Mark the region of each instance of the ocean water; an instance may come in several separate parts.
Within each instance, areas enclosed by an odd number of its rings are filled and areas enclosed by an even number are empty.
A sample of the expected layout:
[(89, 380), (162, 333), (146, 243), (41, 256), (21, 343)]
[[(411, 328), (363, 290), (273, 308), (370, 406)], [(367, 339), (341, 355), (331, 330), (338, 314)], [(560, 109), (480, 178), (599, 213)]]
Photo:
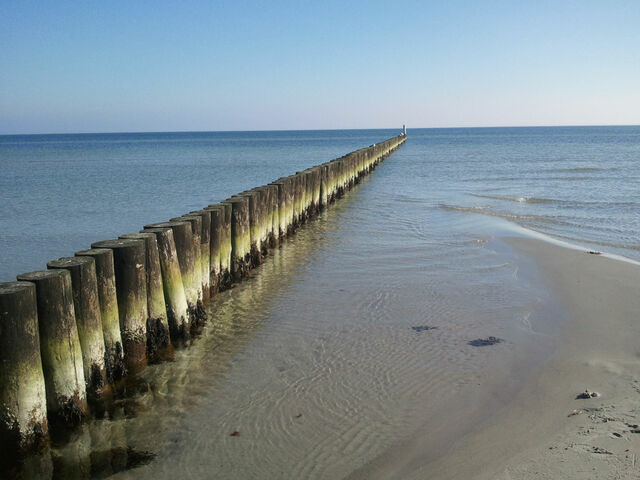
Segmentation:
[[(150, 478), (343, 478), (416, 431), (433, 425), (434, 440), (425, 457), (433, 458), (506, 402), (531, 371), (553, 351), (556, 334), (564, 323), (564, 309), (539, 277), (535, 265), (512, 250), (501, 238), (535, 232), (639, 260), (638, 177), (640, 170), (640, 127), (547, 128), (410, 130), (407, 142), (359, 185), (271, 254), (247, 281), (218, 296), (209, 306), (210, 322), (190, 348), (179, 350), (174, 361), (148, 367), (105, 419), (94, 420), (65, 445), (57, 445), (46, 478), (88, 477)], [(43, 266), (47, 260), (87, 247), (93, 241), (114, 236), (221, 199), (229, 195), (392, 136), (395, 130), (282, 132), (0, 137), (1, 193), (0, 234), (2, 279)], [(493, 336), (503, 340), (496, 345), (476, 347), (473, 341)]]

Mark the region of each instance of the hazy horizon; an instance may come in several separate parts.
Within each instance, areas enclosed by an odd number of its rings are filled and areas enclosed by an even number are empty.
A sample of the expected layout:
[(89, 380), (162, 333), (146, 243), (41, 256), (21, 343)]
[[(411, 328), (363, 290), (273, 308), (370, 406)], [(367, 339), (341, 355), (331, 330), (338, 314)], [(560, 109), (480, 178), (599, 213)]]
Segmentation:
[[(351, 130), (356, 131), (383, 130), (402, 130), (402, 125), (399, 127), (395, 126), (391, 127), (357, 128), (322, 128), (294, 129), (290, 128), (282, 129), (267, 129), (245, 130), (241, 129), (233, 130), (183, 130), (161, 131), (150, 130), (148, 131), (107, 131), (63, 132), (40, 132), (18, 133), (0, 133), (0, 136), (41, 135), (71, 135), (116, 134), (156, 134), (179, 133), (235, 133), (284, 132), (347, 131)], [(460, 126), (424, 127), (413, 127), (407, 126), (407, 132), (414, 130), (433, 130), (474, 129), (539, 128), (566, 128), (629, 127), (635, 127), (640, 126), (640, 124), (591, 124), (587, 125), (494, 125)]]
[(250, 3), (190, 1), (178, 6), (164, 2), (112, 2), (105, 6), (73, 1), (62, 3), (43, 1), (0, 5), (0, 70), (0, 134), (93, 133), (195, 131), (260, 131), (381, 128), (405, 123), (426, 128), (640, 125), (640, 28), (640, 3), (631, 1), (602, 2), (584, 1), (526, 3), (453, 1), (446, 4), (406, 1), (396, 5), (388, 2), (326, 2), (320, 5), (291, 2)]

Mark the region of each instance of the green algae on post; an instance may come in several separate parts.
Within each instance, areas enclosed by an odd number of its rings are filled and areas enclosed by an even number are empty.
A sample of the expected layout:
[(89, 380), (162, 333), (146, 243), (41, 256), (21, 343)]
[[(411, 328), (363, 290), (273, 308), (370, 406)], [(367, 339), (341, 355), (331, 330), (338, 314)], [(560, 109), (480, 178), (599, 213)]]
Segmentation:
[(95, 242), (90, 247), (95, 248), (108, 248), (113, 250), (114, 260), (114, 269), (116, 281), (116, 290), (121, 331), (127, 368), (133, 372), (145, 367), (147, 362), (146, 346), (147, 334), (146, 330), (148, 315), (146, 277), (146, 256), (144, 240), (134, 239), (115, 239)]
[[(212, 204), (205, 208), (212, 212), (211, 235), (211, 253), (213, 257), (215, 251), (218, 250), (219, 260), (219, 265), (217, 285), (218, 291), (223, 291), (227, 289), (231, 286), (232, 279), (231, 270), (231, 257), (232, 253), (231, 240), (231, 224), (232, 206), (228, 204), (219, 203), (221, 204)], [(217, 247), (214, 246), (214, 240)]]
[(278, 243), (286, 234), (288, 222), (286, 216), (286, 206), (285, 183), (280, 179), (269, 184), (274, 188), (275, 206), (276, 210), (274, 214), (274, 229), (273, 233), (277, 238)]
[(202, 228), (203, 216), (190, 214), (180, 217), (171, 219), (171, 221), (181, 221), (190, 222), (192, 231), (193, 251), (195, 262), (195, 269), (197, 277), (197, 282), (196, 287), (198, 291), (198, 300), (200, 305), (203, 309), (204, 303), (208, 299), (209, 259), (209, 245), (204, 245), (202, 241)]
[(151, 362), (171, 354), (171, 347), (167, 312), (158, 246), (156, 235), (150, 232), (119, 235), (121, 239), (139, 239), (145, 241), (145, 256), (146, 262), (145, 267), (147, 290), (147, 305), (148, 309), (147, 330), (147, 353)]
[(120, 328), (115, 279), (113, 255), (113, 251), (109, 249), (92, 249), (75, 252), (75, 256), (88, 256), (93, 258), (95, 262), (98, 295), (105, 348), (105, 365), (108, 383), (118, 382), (126, 373), (123, 346)]
[(38, 271), (17, 275), (17, 280), (33, 282), (36, 287), (36, 292), (41, 355), (47, 403), (47, 412), (52, 434), (74, 427), (82, 422), (88, 414), (88, 410), (82, 354), (75, 317), (71, 276), (67, 269)]
[(145, 225), (145, 229), (152, 228), (171, 228), (173, 232), (174, 241), (180, 269), (184, 291), (188, 308), (188, 323), (191, 330), (199, 328), (206, 320), (206, 314), (201, 302), (201, 277), (200, 246), (194, 241), (194, 233), (191, 222), (185, 219), (184, 221), (174, 221)]
[(220, 284), (222, 267), (221, 256), (222, 228), (222, 222), (224, 215), (224, 209), (220, 206), (208, 206), (203, 210), (209, 212), (210, 222), (209, 260), (209, 275), (210, 297), (213, 297), (220, 289)]
[(203, 266), (202, 273), (203, 302), (208, 302), (211, 297), (211, 286), (210, 282), (211, 262), (211, 245), (211, 211), (204, 209), (203, 210), (193, 211), (185, 216), (197, 216), (201, 218), (201, 234), (200, 238), (201, 244), (202, 266)]
[(48, 429), (45, 384), (41, 358), (37, 311), (36, 286), (30, 282), (0, 282), (0, 366), (0, 443), (2, 450), (0, 464), (0, 472), (5, 468), (5, 462), (13, 462), (16, 457), (36, 451), (48, 443)]
[(187, 340), (190, 336), (190, 331), (188, 307), (181, 275), (179, 262), (172, 229), (168, 227), (163, 228), (147, 228), (143, 231), (155, 234), (158, 247), (159, 258), (162, 275), (164, 296), (166, 304), (166, 310), (171, 342), (174, 344)]
[(250, 237), (250, 259), (249, 268), (253, 268), (261, 263), (262, 259), (261, 240), (260, 224), (262, 220), (261, 212), (260, 193), (258, 190), (251, 190), (238, 194), (238, 197), (243, 197), (247, 199), (248, 203), (249, 239)]
[(68, 257), (48, 262), (47, 267), (51, 269), (65, 269), (71, 273), (72, 291), (76, 322), (83, 360), (86, 389), (89, 399), (94, 399), (100, 397), (107, 382), (105, 359), (105, 345), (100, 312), (95, 262), (93, 258), (88, 256), (81, 257)]
[(249, 220), (249, 200), (245, 197), (233, 197), (222, 203), (231, 206), (231, 273), (234, 280), (238, 281), (247, 275), (250, 268), (251, 258), (251, 244)]
[(231, 235), (231, 229), (232, 207), (230, 204), (218, 204), (223, 208), (224, 216), (222, 219), (221, 232), (220, 261), (221, 259), (221, 270), (220, 289), (226, 289), (230, 288), (232, 280), (231, 263), (232, 256)]
[(204, 276), (202, 244), (201, 242), (202, 218), (198, 216), (182, 216), (184, 217), (172, 218), (170, 222), (183, 222), (187, 223), (191, 230), (191, 242), (192, 256), (194, 260), (193, 273), (193, 281), (192, 288), (196, 291), (195, 308), (193, 311), (193, 320), (191, 324), (192, 328), (200, 328), (206, 323), (207, 317), (203, 302), (204, 296), (203, 288)]

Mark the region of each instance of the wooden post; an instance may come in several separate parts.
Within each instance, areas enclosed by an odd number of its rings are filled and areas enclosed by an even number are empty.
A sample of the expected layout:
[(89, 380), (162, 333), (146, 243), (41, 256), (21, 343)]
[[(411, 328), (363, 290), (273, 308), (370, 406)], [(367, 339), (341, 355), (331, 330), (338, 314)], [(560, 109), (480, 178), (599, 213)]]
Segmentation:
[[(192, 331), (198, 328), (205, 323), (207, 317), (201, 299), (201, 272), (200, 268), (196, 268), (197, 256), (199, 259), (200, 248), (194, 239), (194, 234), (191, 221), (173, 221), (147, 225), (146, 224), (145, 229), (152, 228), (172, 228), (185, 295), (188, 307), (189, 326)], [(197, 266), (200, 267), (199, 261)]]
[(105, 346), (105, 365), (108, 383), (114, 383), (123, 378), (126, 373), (123, 346), (120, 328), (114, 270), (113, 251), (109, 249), (92, 249), (76, 252), (75, 256), (88, 256), (93, 258), (95, 263), (101, 321)]
[(277, 218), (276, 224), (274, 228), (274, 234), (277, 238), (275, 243), (279, 243), (286, 234), (287, 226), (286, 210), (287, 208), (285, 190), (285, 183), (282, 179), (278, 179), (270, 184), (274, 189), (275, 206), (276, 212), (274, 216), (274, 220)]
[[(202, 220), (200, 216), (184, 216), (170, 219), (170, 222), (184, 222), (191, 228), (191, 240), (192, 256), (194, 260), (193, 266), (192, 287), (196, 293), (195, 306), (196, 304), (194, 319), (196, 321), (191, 323), (192, 328), (201, 328), (206, 322), (207, 316), (203, 301), (204, 296), (203, 289), (203, 273), (202, 244), (201, 240)], [(186, 299), (189, 300), (189, 295)]]
[(210, 222), (209, 263), (210, 268), (209, 273), (210, 297), (216, 294), (220, 289), (222, 267), (221, 266), (222, 225), (224, 216), (224, 208), (221, 206), (208, 206), (203, 210), (209, 212)]
[(158, 361), (172, 354), (163, 280), (160, 262), (158, 245), (155, 234), (148, 232), (119, 235), (121, 239), (134, 239), (143, 240), (145, 244), (145, 264), (148, 316), (146, 329), (147, 333), (147, 356), (152, 361)]
[(174, 345), (186, 341), (190, 335), (190, 330), (188, 306), (185, 294), (173, 232), (172, 228), (166, 227), (164, 228), (148, 228), (143, 231), (155, 234), (158, 246), (159, 258), (163, 281), (163, 287), (170, 337)]
[(314, 191), (315, 187), (314, 182), (314, 174), (312, 169), (307, 169), (309, 170), (304, 171), (305, 195), (304, 211), (304, 215), (305, 221), (311, 218), (314, 214)]
[(200, 238), (201, 244), (202, 269), (203, 295), (203, 302), (208, 302), (211, 297), (211, 285), (210, 281), (211, 267), (211, 258), (210, 254), (211, 248), (211, 212), (205, 209), (201, 210), (191, 212), (186, 216), (197, 216), (201, 218), (201, 234)]
[[(208, 297), (209, 259), (209, 244), (206, 245), (206, 256), (205, 253), (205, 246), (202, 240), (203, 225), (202, 227), (203, 216), (198, 215), (190, 214), (177, 218), (170, 219), (173, 221), (186, 221), (191, 223), (194, 246), (194, 253), (196, 260), (196, 270), (198, 273), (198, 295), (203, 305)], [(205, 289), (207, 292), (205, 295)]]
[[(201, 218), (199, 217), (182, 216), (170, 219), (170, 222), (182, 222), (187, 224), (191, 231), (190, 240), (191, 252), (191, 256), (193, 259), (192, 280), (191, 284), (196, 293), (196, 303), (202, 304), (203, 293), (202, 290), (202, 271), (201, 232)], [(177, 247), (179, 251), (180, 248), (177, 241)]]
[[(212, 255), (214, 255), (214, 235), (216, 236), (215, 243), (219, 245), (219, 262), (218, 285), (218, 290), (221, 291), (228, 289), (231, 285), (232, 280), (231, 269), (231, 256), (232, 252), (231, 241), (231, 224), (232, 208), (231, 204), (218, 203), (209, 205), (206, 209), (212, 211)], [(216, 210), (219, 213), (215, 214)]]
[(284, 178), (285, 191), (287, 208), (286, 214), (287, 220), (287, 230), (286, 234), (290, 235), (294, 233), (296, 225), (296, 214), (295, 207), (296, 193), (295, 176), (289, 176)]
[(232, 236), (231, 232), (232, 212), (232, 205), (227, 203), (228, 204), (218, 204), (224, 209), (224, 218), (222, 219), (221, 242), (220, 252), (221, 268), (221, 272), (220, 289), (226, 289), (230, 288), (232, 281)]
[(231, 274), (234, 280), (238, 281), (247, 275), (251, 262), (251, 244), (249, 220), (249, 200), (245, 197), (233, 197), (222, 203), (231, 206)]
[(261, 238), (260, 228), (262, 220), (261, 209), (260, 192), (257, 190), (251, 190), (242, 193), (237, 196), (247, 198), (248, 204), (249, 235), (250, 239), (250, 261), (249, 268), (253, 268), (261, 263), (262, 259)]
[(258, 236), (259, 234), (258, 244), (262, 259), (268, 254), (269, 231), (272, 223), (272, 213), (270, 210), (270, 192), (265, 186), (253, 188), (253, 191), (257, 193), (258, 209), (259, 214), (258, 225)]
[(76, 322), (73, 300), (71, 274), (66, 270), (46, 270), (17, 275), (17, 280), (33, 282), (36, 288), (41, 357), (44, 376), (47, 404), (47, 412), (52, 435), (78, 425), (85, 419), (88, 413), (82, 355)]
[(121, 331), (127, 368), (133, 372), (145, 367), (147, 362), (146, 345), (147, 333), (146, 328), (148, 317), (146, 278), (146, 256), (144, 240), (134, 239), (117, 239), (94, 242), (90, 247), (95, 248), (108, 248), (113, 250), (117, 297)]
[(320, 166), (320, 203), (319, 208), (321, 210), (327, 207), (329, 203), (330, 195), (329, 191), (328, 174), (328, 165), (325, 163)]
[(30, 282), (0, 282), (0, 444), (2, 448), (0, 455), (0, 473), (25, 455), (37, 451), (48, 443), (48, 429), (45, 386), (41, 358), (37, 311), (36, 286)]
[(51, 269), (64, 269), (69, 271), (71, 276), (73, 298), (75, 317), (82, 354), (87, 395), (89, 399), (96, 399), (102, 395), (103, 389), (107, 383), (105, 360), (105, 345), (100, 313), (95, 263), (94, 258), (86, 257), (68, 257), (48, 262), (47, 267)]
[(280, 211), (279, 190), (277, 185), (270, 184), (263, 188), (268, 189), (269, 207), (271, 214), (271, 223), (268, 229), (268, 243), (270, 248), (274, 248), (278, 245), (280, 237), (279, 231), (280, 227)]

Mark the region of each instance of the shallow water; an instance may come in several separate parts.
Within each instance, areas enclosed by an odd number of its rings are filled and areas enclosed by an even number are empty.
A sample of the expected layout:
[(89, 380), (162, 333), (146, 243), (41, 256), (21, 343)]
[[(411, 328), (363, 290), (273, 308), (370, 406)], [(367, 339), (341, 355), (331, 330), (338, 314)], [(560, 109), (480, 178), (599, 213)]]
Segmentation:
[[(175, 361), (149, 367), (111, 420), (96, 421), (71, 444), (57, 451), (54, 477), (61, 478), (73, 467), (100, 477), (126, 468), (123, 452), (145, 465), (119, 473), (119, 477), (256, 478), (342, 478), (437, 417), (447, 419), (452, 427), (434, 439), (434, 456), (438, 443), (446, 444), (473, 427), (475, 413), (468, 410), (483, 397), (493, 399), (478, 408), (489, 416), (554, 348), (554, 334), (563, 323), (563, 312), (537, 276), (535, 267), (500, 241), (500, 237), (514, 234), (506, 219), (549, 234), (623, 246), (616, 249), (632, 257), (639, 226), (621, 202), (637, 207), (632, 167), (637, 169), (639, 128), (616, 129), (488, 129), (410, 132), (409, 140), (357, 188), (290, 239), (245, 282), (224, 293), (210, 304), (211, 322), (190, 348), (178, 351)], [(285, 159), (283, 165), (256, 167), (262, 143), (279, 142), (271, 138), (245, 142), (253, 160), (246, 160), (248, 179), (237, 180), (229, 192), (211, 182), (211, 193), (172, 192), (162, 204), (143, 202), (132, 211), (133, 220), (145, 213), (192, 209), (243, 189), (389, 136), (392, 132), (373, 131), (366, 133), (326, 132), (305, 147), (305, 140), (275, 148)], [(601, 171), (624, 167), (630, 170), (615, 181), (617, 188), (611, 192), (612, 178)], [(505, 340), (497, 345), (476, 347), (469, 342), (491, 336)], [(152, 176), (148, 192), (164, 190), (164, 177), (154, 185)], [(189, 180), (203, 186), (206, 167)], [(135, 229), (121, 219), (108, 227)], [(302, 159), (293, 153), (308, 149), (314, 153)], [(180, 170), (172, 162), (165, 175)], [(109, 178), (110, 188), (117, 188), (117, 178)], [(575, 175), (593, 178), (576, 183)], [(81, 236), (92, 236), (92, 231), (81, 229)], [(91, 228), (107, 228), (99, 220)], [(170, 203), (181, 195), (181, 205)]]

